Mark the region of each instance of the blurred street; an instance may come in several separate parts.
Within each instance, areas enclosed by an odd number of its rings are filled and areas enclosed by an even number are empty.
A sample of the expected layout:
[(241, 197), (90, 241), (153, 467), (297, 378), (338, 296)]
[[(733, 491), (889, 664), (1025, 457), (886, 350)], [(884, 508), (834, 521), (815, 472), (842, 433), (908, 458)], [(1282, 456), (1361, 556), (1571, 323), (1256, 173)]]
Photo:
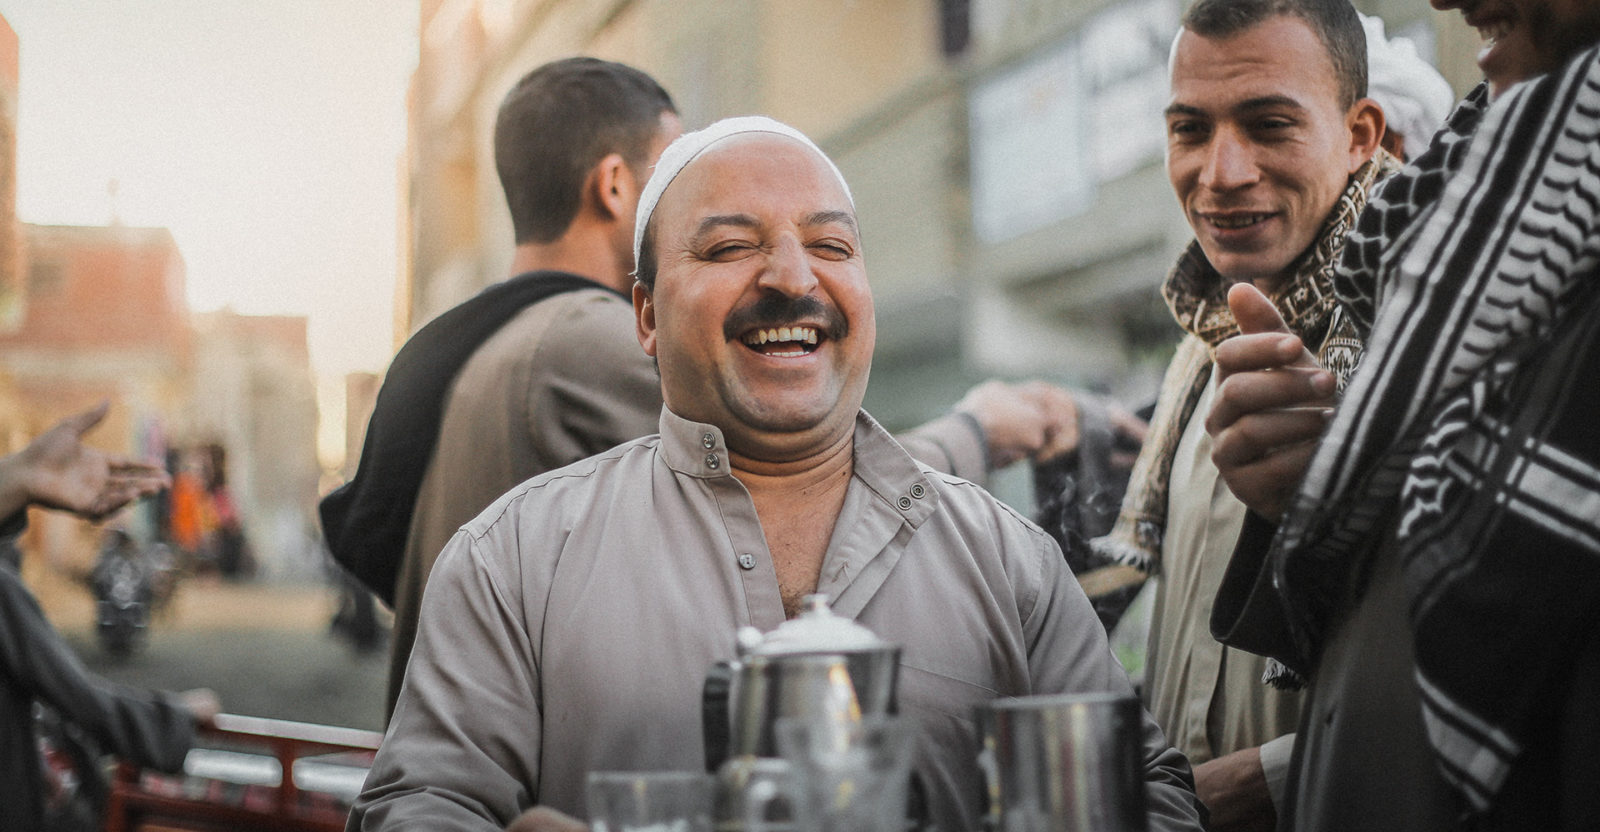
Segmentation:
[(55, 605), (51, 616), (92, 670), (120, 683), (177, 690), (208, 686), (218, 693), (225, 712), (381, 730), (388, 649), (362, 653), (328, 631), (336, 600), (333, 590), (318, 584), (286, 585), (185, 581), (171, 606), (152, 623), (145, 645), (125, 660), (109, 656), (94, 639), (92, 599), (82, 592), (83, 604)]

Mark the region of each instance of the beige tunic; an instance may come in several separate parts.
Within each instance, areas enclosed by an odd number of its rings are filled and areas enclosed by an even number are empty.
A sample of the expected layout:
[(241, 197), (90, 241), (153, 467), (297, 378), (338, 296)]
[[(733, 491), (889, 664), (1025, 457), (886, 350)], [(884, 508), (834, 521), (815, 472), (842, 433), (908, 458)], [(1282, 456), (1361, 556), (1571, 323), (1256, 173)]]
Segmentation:
[(423, 585), (436, 557), (456, 530), (513, 486), (536, 474), (559, 467), (654, 431), (663, 399), (654, 365), (637, 343), (632, 303), (608, 291), (587, 289), (558, 295), (525, 308), (479, 347), (458, 374), (445, 405), (438, 441), (419, 492), (396, 591), (388, 704), (391, 711), (412, 649)]
[[(1172, 743), (1196, 764), (1294, 733), (1299, 719), (1301, 694), (1269, 687), (1261, 681), (1267, 658), (1221, 645), (1208, 630), (1212, 604), (1241, 530), (1247, 509), (1230, 491), (1211, 458), (1212, 440), (1204, 428), (1204, 415), (1210, 411), (1218, 382), (1213, 374), (1183, 432), (1172, 465), (1167, 528), (1161, 555), (1161, 573), (1151, 625), (1147, 698), (1151, 712)], [(1288, 767), (1288, 749), (1282, 741), (1263, 754), (1263, 764), (1276, 804), (1281, 798)]]
[[(503, 496), (452, 539), (430, 578), (415, 655), (387, 736), (350, 820), (350, 829), (496, 830), (536, 802), (582, 817), (584, 776), (593, 769), (702, 769), (700, 690), (706, 668), (733, 655), (735, 629), (744, 624), (770, 631), (785, 619), (777, 580), (752, 500), (728, 469), (721, 431), (662, 412), (661, 432), (534, 479)], [(978, 487), (919, 465), (864, 412), (857, 421), (852, 479), (824, 561), (818, 589), (834, 598), (834, 609), (904, 647), (898, 701), (920, 733), (917, 767), (928, 784), (934, 819), (947, 831), (974, 829), (983, 798), (973, 707), (998, 695), (1130, 689), (1095, 616), (1049, 537)], [(1184, 762), (1147, 716), (1143, 735), (1153, 830), (1198, 829)]]

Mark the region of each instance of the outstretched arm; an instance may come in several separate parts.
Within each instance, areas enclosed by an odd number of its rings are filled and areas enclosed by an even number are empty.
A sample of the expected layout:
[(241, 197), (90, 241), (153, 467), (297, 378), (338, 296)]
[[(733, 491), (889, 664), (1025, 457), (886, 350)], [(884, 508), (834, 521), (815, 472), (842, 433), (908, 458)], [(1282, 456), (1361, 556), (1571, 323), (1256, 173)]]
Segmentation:
[(1304, 473), (1337, 399), (1334, 375), (1322, 367), (1297, 336), (1293, 335), (1267, 297), (1250, 284), (1237, 284), (1228, 293), (1229, 304), (1243, 333), (1222, 343), (1215, 352), (1218, 395), (1204, 426), (1214, 439), (1213, 460), (1233, 493), (1251, 509), (1274, 522), (1281, 516)]
[(1071, 391), (1042, 381), (1015, 383), (991, 380), (973, 387), (948, 414), (895, 437), (914, 458), (940, 471), (962, 477), (980, 485), (987, 485), (988, 474), (1028, 457), (1046, 460), (1075, 450), (1079, 440), (1077, 407)]
[(64, 419), (17, 453), (0, 459), (0, 517), (7, 517), (30, 504), (68, 511), (94, 520), (110, 514), (135, 499), (155, 493), (170, 484), (165, 471), (160, 467), (89, 447), (82, 442), (84, 435), (101, 421), (109, 410), (109, 401)]

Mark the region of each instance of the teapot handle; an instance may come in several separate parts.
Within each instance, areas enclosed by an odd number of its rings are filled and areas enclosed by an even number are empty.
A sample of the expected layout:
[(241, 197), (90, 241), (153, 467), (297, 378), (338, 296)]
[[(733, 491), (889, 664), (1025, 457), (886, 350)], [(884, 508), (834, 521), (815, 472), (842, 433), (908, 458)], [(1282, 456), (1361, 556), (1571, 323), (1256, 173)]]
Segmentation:
[(734, 676), (733, 662), (720, 661), (713, 664), (706, 674), (702, 695), (702, 730), (707, 771), (715, 773), (729, 755), (731, 736), (731, 722), (729, 703)]

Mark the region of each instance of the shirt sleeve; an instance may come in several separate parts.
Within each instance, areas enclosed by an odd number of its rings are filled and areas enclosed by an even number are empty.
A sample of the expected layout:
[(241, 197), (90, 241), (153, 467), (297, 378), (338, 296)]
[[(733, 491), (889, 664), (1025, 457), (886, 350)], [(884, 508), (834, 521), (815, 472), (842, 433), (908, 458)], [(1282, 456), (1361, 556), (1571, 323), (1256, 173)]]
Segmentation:
[(1260, 746), (1260, 759), (1269, 793), (1275, 809), (1281, 817), (1283, 812), (1287, 778), (1296, 738), (1296, 734), (1287, 734), (1276, 738)]
[(913, 458), (940, 472), (953, 475), (985, 487), (990, 471), (986, 438), (976, 419), (968, 413), (952, 412), (894, 437)]
[(141, 766), (168, 772), (181, 771), (187, 752), (194, 742), (194, 721), (189, 712), (159, 692), (116, 685), (92, 674), (50, 624), (34, 598), (11, 569), (0, 566), (0, 675), (7, 684), (55, 710), (66, 721), (83, 730), (99, 744), (102, 750)]
[(530, 388), (529, 414), (534, 424), (529, 426), (536, 443), (544, 446), (556, 468), (657, 431), (663, 401), (659, 377), (654, 362), (637, 342), (632, 307), (609, 294), (580, 297), (560, 320), (554, 322), (540, 346), (540, 376)]
[[(1040, 588), (1031, 610), (1023, 610), (1025, 631), (1029, 645), (1029, 663), (1036, 693), (1070, 693), (1113, 692), (1133, 696), (1134, 691), (1123, 669), (1110, 650), (1106, 635), (1085, 595), (1068, 570), (1055, 542), (1037, 531)], [(1142, 737), (1149, 832), (1172, 832), (1202, 829), (1199, 804), (1194, 795), (1192, 771), (1186, 758), (1169, 744), (1151, 716), (1141, 705)]]
[(500, 830), (533, 804), (532, 792), (540, 775), (541, 736), (538, 674), (531, 640), (523, 624), (520, 600), (481, 555), (479, 542), (466, 531), (458, 532), (440, 556), (424, 594), (417, 639), (392, 720), (347, 824), (347, 830), (412, 829), (443, 830)]

